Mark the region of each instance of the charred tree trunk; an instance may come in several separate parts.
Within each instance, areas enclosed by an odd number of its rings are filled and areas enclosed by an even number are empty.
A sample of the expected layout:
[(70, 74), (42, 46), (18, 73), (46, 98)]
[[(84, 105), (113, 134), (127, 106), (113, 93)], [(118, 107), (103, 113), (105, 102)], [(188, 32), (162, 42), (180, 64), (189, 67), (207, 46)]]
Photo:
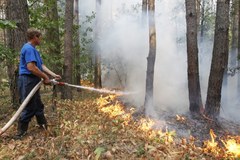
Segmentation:
[(10, 20), (15, 21), (17, 25), (17, 29), (8, 29), (7, 32), (7, 46), (12, 49), (12, 54), (13, 54), (12, 58), (7, 60), (7, 68), (10, 85), (11, 100), (14, 108), (17, 108), (19, 105), (19, 96), (17, 86), (18, 69), (18, 65), (15, 62), (17, 56), (20, 51), (21, 48), (26, 41), (27, 41), (26, 34), (29, 24), (28, 9), (27, 0), (9, 0), (7, 1), (6, 14), (6, 19)]
[[(66, 0), (65, 17), (65, 27), (64, 46), (64, 68), (63, 66), (64, 72), (64, 80), (69, 83), (72, 83), (73, 64), (73, 58), (72, 54), (73, 46), (73, 9), (73, 1), (68, 0), (67, 2)], [(72, 89), (68, 87), (64, 87), (64, 89), (62, 93), (62, 98), (65, 99), (72, 99)]]
[(154, 75), (154, 70), (156, 54), (156, 37), (155, 18), (155, 0), (149, 0), (148, 6), (148, 10), (149, 28), (149, 54), (147, 58), (147, 64), (146, 83), (146, 89), (144, 106), (145, 110), (147, 107), (152, 107), (153, 105), (153, 93)]
[(101, 18), (100, 14), (101, 0), (97, 0), (96, 5), (97, 15), (96, 20), (95, 37), (96, 41), (95, 50), (95, 54), (94, 61), (95, 59), (94, 70), (94, 84), (95, 88), (102, 88), (101, 73), (101, 56), (100, 52), (101, 52), (99, 44), (99, 31), (100, 29), (98, 28), (101, 28), (99, 23), (100, 23)]
[(198, 52), (197, 32), (197, 18), (196, 5), (196, 1), (194, 0), (187, 0), (185, 1), (186, 5), (186, 11), (187, 31), (187, 45), (188, 73), (188, 83), (189, 99), (190, 105), (189, 103), (189, 108), (191, 112), (195, 112), (199, 113), (201, 108), (202, 108), (202, 102), (200, 85), (199, 76), (199, 71)]
[(228, 50), (229, 42), (228, 38), (229, 24), (229, 0), (217, 0), (216, 22), (215, 27), (214, 43), (212, 60), (210, 73), (208, 85), (207, 98), (205, 112), (206, 115), (214, 119), (218, 117), (220, 113), (221, 101), (221, 95), (222, 87), (224, 72), (227, 68), (228, 58)]

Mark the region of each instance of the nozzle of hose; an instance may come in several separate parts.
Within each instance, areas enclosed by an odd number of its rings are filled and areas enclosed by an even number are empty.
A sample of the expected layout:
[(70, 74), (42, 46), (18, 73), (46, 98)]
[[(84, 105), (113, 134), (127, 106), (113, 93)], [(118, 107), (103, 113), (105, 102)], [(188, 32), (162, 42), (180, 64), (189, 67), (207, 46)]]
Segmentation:
[(54, 79), (51, 79), (53, 80), (49, 80), (51, 81), (51, 85), (65, 85), (65, 83), (63, 82), (59, 82)]

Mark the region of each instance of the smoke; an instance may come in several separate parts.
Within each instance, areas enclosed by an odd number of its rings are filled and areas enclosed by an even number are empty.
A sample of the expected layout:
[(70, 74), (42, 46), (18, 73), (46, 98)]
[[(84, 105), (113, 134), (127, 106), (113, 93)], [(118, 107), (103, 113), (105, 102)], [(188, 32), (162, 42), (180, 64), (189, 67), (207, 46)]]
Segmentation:
[[(110, 0), (112, 1), (101, 0), (101, 9), (99, 13), (99, 25), (95, 28), (98, 32), (99, 36), (98, 42), (100, 51), (102, 57), (103, 75), (103, 85), (107, 87), (115, 87), (120, 88), (124, 87), (125, 91), (136, 91), (139, 93), (126, 97), (126, 100), (138, 107), (143, 106), (145, 95), (146, 72), (147, 58), (149, 49), (148, 40), (148, 21), (142, 19), (142, 15), (141, 6), (142, 0)], [(189, 107), (187, 79), (187, 64), (186, 39), (185, 2), (181, 0), (156, 0), (156, 11), (155, 16), (157, 39), (157, 49), (155, 66), (154, 89), (154, 108), (149, 109), (148, 113), (153, 115), (156, 111), (169, 110), (179, 113), (187, 112)], [(212, 41), (205, 41), (199, 44), (200, 79), (202, 92), (203, 103), (205, 104), (207, 91), (207, 86), (211, 60), (212, 50)], [(80, 15), (83, 20), (86, 15), (93, 13), (92, 11), (96, 12), (96, 5), (95, 0), (90, 0), (86, 1), (80, 0)], [(224, 116), (229, 115), (235, 112), (224, 112)]]

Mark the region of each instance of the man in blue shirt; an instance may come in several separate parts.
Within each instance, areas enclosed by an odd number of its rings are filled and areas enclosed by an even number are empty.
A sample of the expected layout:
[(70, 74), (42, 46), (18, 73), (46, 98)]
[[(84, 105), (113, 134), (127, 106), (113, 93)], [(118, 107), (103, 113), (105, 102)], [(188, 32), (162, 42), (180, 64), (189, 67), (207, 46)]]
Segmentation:
[[(19, 69), (19, 75), (18, 84), (21, 102), (25, 101), (24, 100), (30, 92), (35, 86), (37, 84), (43, 79), (43, 83), (47, 85), (50, 84), (50, 80), (48, 75), (56, 79), (61, 79), (61, 76), (56, 74), (47, 68), (43, 63), (40, 54), (36, 48), (35, 47), (40, 44), (41, 37), (41, 33), (37, 30), (33, 29), (28, 29), (27, 34), (28, 42), (22, 47), (21, 51)], [(38, 90), (24, 109), (21, 114), (18, 123), (18, 132), (16, 136), (16, 138), (20, 138), (26, 134), (28, 127), (29, 122), (30, 122), (32, 117), (36, 115), (37, 124), (38, 122), (39, 126), (46, 129), (47, 125), (47, 123), (46, 119), (44, 115), (44, 106), (41, 100), (39, 90)]]

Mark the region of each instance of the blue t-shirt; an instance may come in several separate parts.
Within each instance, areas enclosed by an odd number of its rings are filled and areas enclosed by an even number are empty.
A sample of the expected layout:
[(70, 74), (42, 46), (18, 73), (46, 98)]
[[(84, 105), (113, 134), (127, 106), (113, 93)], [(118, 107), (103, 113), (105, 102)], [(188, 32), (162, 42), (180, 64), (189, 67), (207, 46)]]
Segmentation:
[(35, 62), (37, 67), (42, 71), (43, 69), (42, 70), (42, 65), (43, 63), (39, 53), (36, 49), (36, 48), (31, 45), (32, 44), (27, 43), (22, 47), (21, 52), (20, 58), (19, 73), (20, 75), (25, 74), (31, 74), (31, 73), (27, 68), (27, 64), (31, 62)]

